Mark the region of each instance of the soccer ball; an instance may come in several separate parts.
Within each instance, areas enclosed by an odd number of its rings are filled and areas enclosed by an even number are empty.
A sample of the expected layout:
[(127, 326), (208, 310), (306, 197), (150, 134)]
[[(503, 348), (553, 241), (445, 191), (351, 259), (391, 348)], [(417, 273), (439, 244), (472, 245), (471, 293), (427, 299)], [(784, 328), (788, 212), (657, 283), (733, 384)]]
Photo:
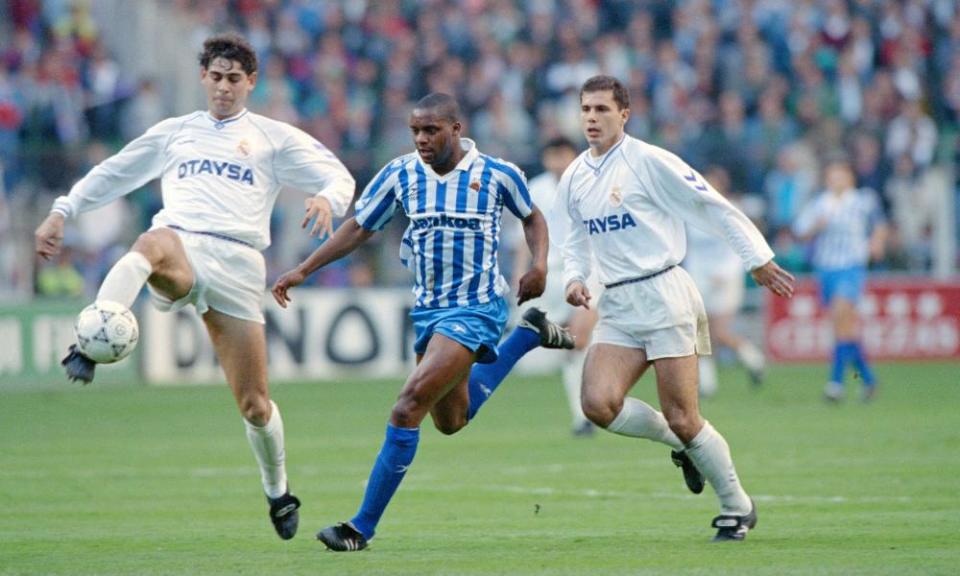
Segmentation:
[(116, 362), (128, 356), (135, 348), (139, 338), (139, 329), (137, 320), (129, 309), (116, 302), (101, 300), (89, 305), (78, 315), (74, 326), (79, 351), (94, 362), (104, 364)]

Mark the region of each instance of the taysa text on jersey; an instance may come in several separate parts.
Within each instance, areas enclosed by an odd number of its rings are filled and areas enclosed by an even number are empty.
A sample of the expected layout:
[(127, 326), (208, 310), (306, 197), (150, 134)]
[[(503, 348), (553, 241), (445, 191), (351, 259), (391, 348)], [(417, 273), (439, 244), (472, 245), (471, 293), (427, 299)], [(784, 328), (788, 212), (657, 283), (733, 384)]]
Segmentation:
[(636, 227), (637, 225), (632, 216), (628, 213), (616, 214), (603, 217), (587, 219), (583, 220), (583, 224), (590, 235), (616, 231), (632, 227)]
[(178, 178), (182, 179), (204, 174), (208, 174), (227, 178), (231, 180), (239, 181), (250, 185), (254, 185), (254, 179), (252, 170), (241, 165), (229, 162), (204, 159), (195, 159), (182, 162), (178, 166)]

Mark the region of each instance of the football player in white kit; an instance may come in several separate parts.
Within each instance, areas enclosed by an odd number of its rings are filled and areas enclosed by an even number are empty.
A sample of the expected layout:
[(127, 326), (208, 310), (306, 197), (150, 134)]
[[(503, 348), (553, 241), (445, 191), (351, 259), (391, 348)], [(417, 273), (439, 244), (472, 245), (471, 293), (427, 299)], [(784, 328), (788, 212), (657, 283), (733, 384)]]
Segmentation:
[[(529, 189), (532, 200), (542, 211), (547, 222), (551, 247), (547, 263), (548, 270), (546, 287), (542, 296), (529, 302), (545, 311), (547, 316), (567, 328), (575, 340), (575, 348), (562, 356), (561, 376), (572, 417), (572, 433), (576, 436), (587, 436), (592, 434), (595, 427), (584, 414), (581, 405), (580, 392), (583, 366), (591, 332), (597, 321), (596, 310), (570, 307), (565, 301), (562, 272), (563, 267), (562, 244), (566, 235), (564, 210), (556, 204), (557, 186), (562, 173), (578, 155), (578, 148), (567, 137), (554, 137), (545, 144), (541, 153), (541, 161), (546, 170), (529, 181)], [(530, 254), (525, 245), (518, 242), (514, 255), (514, 278), (520, 278), (529, 266)], [(602, 288), (593, 275), (588, 285), (593, 293), (598, 293)], [(518, 230), (515, 236), (519, 238), (522, 231)]]
[[(758, 386), (762, 383), (765, 365), (765, 355), (752, 341), (736, 332), (734, 324), (744, 299), (745, 282), (740, 258), (727, 243), (718, 237), (689, 225), (686, 227), (687, 237), (687, 253), (682, 265), (693, 279), (703, 298), (709, 324), (712, 342), (727, 347), (735, 353), (738, 360), (746, 369), (754, 386)], [(714, 394), (718, 387), (717, 367), (712, 355), (701, 355), (699, 359), (699, 389), (702, 397), (708, 397)], [(705, 180), (724, 197), (728, 197), (730, 185), (729, 175), (722, 166), (714, 165), (704, 172)]]
[[(280, 538), (291, 539), (297, 531), (299, 500), (289, 492), (286, 476), (283, 425), (278, 407), (269, 399), (262, 295), (265, 288), (265, 265), (261, 251), (269, 245), (269, 217), (282, 185), (317, 193), (305, 201), (304, 229), (312, 220), (311, 234), (329, 233), (333, 216), (343, 215), (352, 199), (356, 183), (341, 162), (319, 142), (295, 127), (249, 112), (244, 105), (257, 80), (257, 57), (247, 41), (236, 34), (224, 34), (208, 38), (199, 57), (201, 82), (206, 92), (208, 109), (160, 122), (92, 170), (73, 186), (68, 195), (59, 197), (35, 234), (37, 253), (46, 260), (60, 251), (66, 220), (114, 200), (159, 177), (162, 184), (163, 209), (155, 215), (151, 229), (140, 235), (129, 252), (113, 266), (100, 288), (96, 300), (109, 300), (130, 307), (146, 283), (155, 307), (172, 311), (191, 304), (201, 314), (241, 413), (259, 467), (272, 521)], [(69, 378), (87, 383), (93, 380), (95, 364), (72, 347), (63, 362)]]
[[(564, 281), (569, 304), (589, 308), (592, 295), (585, 283), (595, 259), (605, 289), (597, 304), (599, 319), (586, 361), (582, 391), (584, 413), (597, 425), (617, 434), (655, 440), (670, 446), (691, 492), (702, 491), (704, 478), (711, 483), (720, 501), (720, 513), (711, 524), (718, 530), (714, 540), (742, 540), (757, 521), (755, 506), (739, 482), (726, 441), (698, 412), (698, 354), (710, 353), (707, 319), (702, 299), (689, 275), (678, 266), (685, 253), (684, 221), (723, 237), (735, 249), (758, 284), (783, 297), (792, 296), (794, 279), (773, 261), (773, 253), (755, 226), (676, 155), (626, 135), (623, 129), (630, 114), (628, 93), (621, 82), (611, 76), (595, 76), (583, 84), (580, 94), (582, 126), (589, 146), (565, 172), (561, 180), (559, 202), (567, 208), (570, 233), (564, 245)], [(626, 395), (651, 364), (654, 368), (662, 413), (636, 398)]]

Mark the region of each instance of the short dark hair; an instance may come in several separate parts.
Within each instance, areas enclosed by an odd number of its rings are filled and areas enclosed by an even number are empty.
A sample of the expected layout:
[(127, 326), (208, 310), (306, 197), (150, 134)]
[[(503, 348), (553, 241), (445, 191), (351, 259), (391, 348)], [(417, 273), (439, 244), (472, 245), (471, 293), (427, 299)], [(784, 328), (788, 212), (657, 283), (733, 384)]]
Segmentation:
[(208, 69), (213, 60), (220, 58), (239, 62), (245, 73), (249, 75), (257, 71), (258, 67), (258, 62), (256, 54), (249, 42), (239, 34), (231, 32), (212, 36), (204, 41), (203, 50), (198, 57), (200, 66), (204, 69)]
[(437, 115), (451, 122), (459, 122), (461, 113), (459, 105), (454, 97), (445, 93), (434, 92), (422, 98), (415, 104), (414, 109), (426, 110), (428, 109), (436, 111)]
[(581, 101), (585, 93), (604, 91), (612, 91), (613, 97), (619, 108), (621, 110), (630, 108), (630, 102), (629, 93), (623, 84), (617, 78), (607, 75), (597, 75), (588, 79), (582, 86), (579, 94)]
[(554, 149), (565, 148), (570, 150), (575, 153), (579, 153), (579, 150), (572, 140), (564, 136), (556, 136), (549, 139), (543, 146), (541, 152)]

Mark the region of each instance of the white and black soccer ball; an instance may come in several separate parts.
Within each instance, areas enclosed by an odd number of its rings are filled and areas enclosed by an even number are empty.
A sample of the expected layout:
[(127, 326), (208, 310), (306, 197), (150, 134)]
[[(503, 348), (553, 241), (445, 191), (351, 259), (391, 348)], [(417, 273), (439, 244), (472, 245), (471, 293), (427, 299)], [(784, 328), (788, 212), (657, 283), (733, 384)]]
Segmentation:
[(129, 309), (116, 302), (102, 300), (93, 303), (80, 312), (75, 322), (75, 333), (79, 351), (94, 362), (104, 364), (116, 362), (128, 356), (135, 348), (139, 339), (139, 329), (137, 320)]

